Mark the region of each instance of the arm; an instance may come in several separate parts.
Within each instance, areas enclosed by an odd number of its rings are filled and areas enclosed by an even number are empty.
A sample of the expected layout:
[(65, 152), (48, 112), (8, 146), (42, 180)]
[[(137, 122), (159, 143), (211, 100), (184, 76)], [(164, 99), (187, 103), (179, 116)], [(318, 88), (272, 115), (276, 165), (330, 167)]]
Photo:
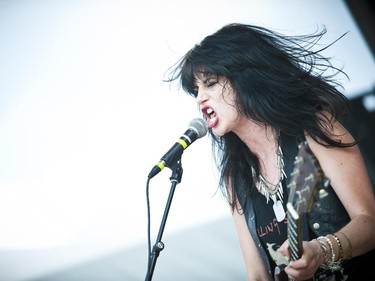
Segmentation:
[[(375, 227), (375, 200), (373, 191), (367, 171), (358, 146), (343, 148), (327, 148), (314, 141), (311, 137), (305, 136), (310, 148), (317, 158), (324, 173), (330, 180), (331, 186), (335, 191), (348, 213), (351, 220), (346, 226), (334, 234), (339, 238), (342, 249), (343, 258), (347, 258), (357, 256), (365, 253), (375, 248), (375, 237), (373, 234)], [(298, 260), (291, 263), (285, 270), (288, 275), (292, 276), (296, 280), (301, 280), (311, 276), (325, 261), (322, 251), (317, 240), (303, 243), (303, 256)], [(340, 136), (341, 142), (352, 142), (354, 138), (337, 122), (333, 124), (333, 131), (336, 136)], [(331, 235), (330, 236), (336, 255), (336, 261), (341, 251)], [(288, 255), (286, 245), (280, 249), (284, 255)], [(328, 242), (325, 247), (330, 247)]]
[(247, 275), (247, 281), (257, 281), (255, 280), (263, 281), (272, 280), (266, 269), (260, 256), (257, 248), (250, 234), (246, 221), (244, 214), (239, 214), (237, 210), (235, 210), (232, 215), (236, 227), (238, 239), (240, 244), (240, 246), (244, 259)]
[[(307, 136), (307, 140), (311, 149), (317, 158), (325, 175), (329, 178), (332, 186), (348, 213), (351, 220), (340, 232), (345, 233), (350, 240), (352, 248), (352, 257), (357, 256), (367, 252), (375, 247), (375, 238), (374, 234), (375, 224), (375, 199), (372, 187), (363, 159), (359, 150), (358, 146), (346, 148), (326, 148), (320, 145)], [(341, 135), (342, 142), (349, 142), (354, 141), (352, 137), (337, 121), (334, 125), (334, 131), (336, 135)], [(345, 241), (340, 235), (340, 240)], [(351, 249), (345, 249), (347, 253)]]

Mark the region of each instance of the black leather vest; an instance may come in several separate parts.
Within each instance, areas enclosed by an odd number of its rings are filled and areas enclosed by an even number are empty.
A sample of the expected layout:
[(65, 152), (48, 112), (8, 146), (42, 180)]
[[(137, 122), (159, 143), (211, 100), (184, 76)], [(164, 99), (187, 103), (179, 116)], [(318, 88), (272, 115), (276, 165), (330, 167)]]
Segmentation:
[[(303, 240), (308, 241), (322, 235), (326, 235), (337, 231), (349, 222), (350, 219), (344, 207), (331, 186), (329, 186), (322, 192), (317, 192), (314, 204), (310, 212), (303, 220), (305, 223), (303, 227)], [(291, 171), (293, 171), (295, 158), (298, 152), (298, 145), (305, 137), (297, 136), (293, 137), (282, 135), (281, 138), (281, 147), (283, 152), (285, 168), (285, 172), (287, 176), (286, 183), (289, 184)], [(252, 202), (248, 199), (246, 203), (245, 215), (250, 232), (258, 248), (260, 254), (266, 265), (268, 272), (273, 276), (267, 255), (267, 251), (263, 248), (256, 231), (255, 214)], [(286, 195), (284, 198), (288, 198)]]

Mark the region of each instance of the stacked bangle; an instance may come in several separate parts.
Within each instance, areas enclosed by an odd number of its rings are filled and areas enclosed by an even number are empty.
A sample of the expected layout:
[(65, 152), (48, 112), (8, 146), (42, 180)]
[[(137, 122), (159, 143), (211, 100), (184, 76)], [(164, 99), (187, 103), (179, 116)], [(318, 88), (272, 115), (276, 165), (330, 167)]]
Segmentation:
[[(324, 256), (325, 262), (322, 267), (330, 269), (333, 271), (339, 270), (341, 267), (341, 262), (343, 255), (343, 251), (341, 243), (339, 239), (336, 235), (332, 234), (330, 234), (326, 236), (321, 236), (317, 238), (317, 240), (319, 244)], [(337, 260), (334, 246), (331, 239), (330, 240), (329, 236), (333, 236), (337, 245), (339, 250), (339, 254)], [(329, 246), (330, 250), (329, 252), (327, 249), (327, 245)]]
[(338, 261), (340, 261), (344, 258), (344, 254), (341, 242), (339, 238), (334, 234), (332, 233), (331, 235), (335, 240), (338, 246), (339, 250), (339, 252)]
[(352, 256), (352, 247), (351, 242), (348, 236), (343, 232), (337, 232), (337, 234), (340, 234), (345, 237), (348, 243), (349, 249), (349, 253), (348, 251), (347, 257), (349, 260)]
[(322, 267), (328, 266), (328, 265), (330, 261), (327, 251), (325, 242), (323, 241), (322, 240), (323, 237), (321, 236), (316, 239), (319, 244), (321, 250), (323, 254), (325, 262), (324, 261), (324, 266)]

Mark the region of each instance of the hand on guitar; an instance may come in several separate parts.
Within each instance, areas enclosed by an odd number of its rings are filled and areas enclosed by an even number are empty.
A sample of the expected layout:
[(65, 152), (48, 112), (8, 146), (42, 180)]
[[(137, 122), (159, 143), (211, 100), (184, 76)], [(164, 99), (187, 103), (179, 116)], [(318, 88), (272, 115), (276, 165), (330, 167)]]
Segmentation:
[(298, 155), (297, 155), (291, 181), (288, 187), (290, 190), (287, 206), (288, 212), (288, 239), (279, 247), (279, 252), (290, 260), (289, 264), (285, 267), (276, 267), (274, 276), (276, 281), (293, 280), (297, 281), (304, 280), (313, 280), (314, 275), (318, 268), (325, 260), (318, 240), (307, 241), (303, 241), (302, 232), (302, 224), (303, 214), (309, 213), (317, 191), (328, 184), (329, 181), (324, 176), (319, 164), (314, 155), (309, 148), (307, 142), (300, 143)]
[[(284, 268), (285, 273), (288, 275), (289, 279), (297, 281), (308, 280), (312, 279), (319, 266), (324, 262), (324, 258), (318, 242), (316, 240), (308, 241), (303, 241), (302, 245), (303, 249), (303, 254), (299, 259), (292, 261)], [(289, 249), (289, 245), (288, 240), (282, 244), (279, 250), (281, 254), (287, 257), (290, 259)]]

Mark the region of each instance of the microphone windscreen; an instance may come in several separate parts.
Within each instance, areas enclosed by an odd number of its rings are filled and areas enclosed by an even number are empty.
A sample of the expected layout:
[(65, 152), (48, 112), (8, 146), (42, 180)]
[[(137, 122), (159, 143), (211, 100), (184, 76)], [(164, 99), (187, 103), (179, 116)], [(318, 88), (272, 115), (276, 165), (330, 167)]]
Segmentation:
[(189, 125), (189, 128), (194, 129), (197, 133), (197, 138), (200, 138), (206, 135), (208, 130), (206, 122), (201, 118), (196, 118), (192, 120)]

